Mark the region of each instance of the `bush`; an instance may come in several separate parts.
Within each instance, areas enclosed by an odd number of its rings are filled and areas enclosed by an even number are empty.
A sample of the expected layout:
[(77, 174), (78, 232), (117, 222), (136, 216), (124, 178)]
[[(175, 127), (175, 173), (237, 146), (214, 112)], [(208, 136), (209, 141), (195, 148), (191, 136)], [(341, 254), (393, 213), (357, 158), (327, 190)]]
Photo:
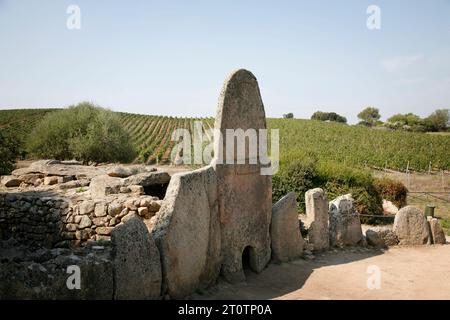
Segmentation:
[(19, 151), (18, 142), (10, 135), (0, 131), (0, 175), (9, 175), (14, 168), (14, 164), (16, 159), (19, 155)]
[(326, 121), (330, 121), (342, 123), (347, 123), (347, 119), (344, 117), (334, 112), (325, 112), (317, 111), (311, 116), (311, 120)]
[[(279, 172), (273, 177), (272, 184), (273, 201), (274, 203), (289, 192), (294, 191), (297, 197), (298, 208), (300, 212), (305, 212), (305, 192), (310, 189), (319, 187), (324, 189), (329, 202), (339, 196), (351, 193), (355, 201), (355, 206), (360, 214), (382, 215), (382, 200), (373, 184), (373, 178), (370, 172), (363, 170), (359, 170), (347, 167), (344, 165), (332, 162), (321, 162), (311, 155), (306, 158), (293, 160), (287, 164), (281, 167)], [(361, 217), (363, 223), (371, 223), (376, 222), (374, 218)]]
[(298, 160), (291, 162), (285, 167), (280, 168), (279, 172), (272, 178), (272, 192), (273, 202), (275, 203), (288, 193), (292, 191), (296, 193), (298, 208), (301, 211), (305, 212), (305, 192), (317, 186), (319, 181), (314, 162), (310, 159), (303, 160), (305, 161)]
[(85, 163), (94, 162), (128, 162), (134, 159), (135, 155), (135, 150), (128, 135), (122, 127), (118, 116), (111, 111), (93, 105), (85, 102), (68, 108), (48, 114), (36, 127), (31, 134), (27, 143), (27, 148), (31, 155), (41, 158), (51, 158), (61, 160), (75, 158)]
[(399, 208), (401, 208), (407, 205), (407, 197), (408, 189), (400, 182), (393, 181), (389, 179), (376, 179), (374, 183), (374, 187), (379, 194), (381, 198), (390, 201)]

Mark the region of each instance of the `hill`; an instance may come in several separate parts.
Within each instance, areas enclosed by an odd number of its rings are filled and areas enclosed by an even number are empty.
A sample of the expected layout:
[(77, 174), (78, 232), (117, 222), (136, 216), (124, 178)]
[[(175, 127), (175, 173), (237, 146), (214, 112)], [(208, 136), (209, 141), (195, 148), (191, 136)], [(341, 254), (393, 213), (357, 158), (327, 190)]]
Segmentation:
[[(285, 163), (297, 158), (307, 156), (314, 156), (322, 160), (336, 162), (353, 167), (362, 167), (366, 166), (404, 170), (409, 166), (410, 170), (427, 171), (431, 160), (432, 168), (438, 170), (450, 170), (450, 136), (382, 130), (375, 130), (360, 126), (350, 126), (342, 124), (298, 119), (268, 119), (268, 129), (280, 129), (280, 147), (281, 161)], [(125, 113), (119, 113), (125, 128), (131, 136), (137, 148), (139, 156), (135, 161), (150, 163), (168, 163), (170, 159), (170, 153), (175, 143), (171, 139), (172, 132), (177, 128), (186, 128), (192, 132), (195, 120), (202, 120), (205, 128), (211, 128), (214, 122), (213, 118), (193, 118), (171, 117)], [(47, 114), (56, 109), (21, 109), (19, 110), (0, 110), (0, 129), (12, 132), (22, 142), (32, 130), (35, 124)]]

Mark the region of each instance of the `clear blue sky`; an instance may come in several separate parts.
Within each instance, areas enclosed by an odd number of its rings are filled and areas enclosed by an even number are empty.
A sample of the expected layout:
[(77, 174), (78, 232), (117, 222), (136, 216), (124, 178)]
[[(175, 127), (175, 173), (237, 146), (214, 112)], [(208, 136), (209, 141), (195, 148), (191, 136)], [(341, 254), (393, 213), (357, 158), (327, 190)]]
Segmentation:
[[(0, 108), (60, 107), (88, 100), (113, 110), (137, 113), (182, 116), (214, 116), (220, 88), (226, 75), (235, 68), (247, 68), (257, 76), (268, 116), (277, 117), (291, 111), (298, 118), (309, 118), (315, 110), (339, 112), (355, 123), (357, 113), (365, 106), (372, 105), (379, 108), (384, 119), (395, 113), (413, 112), (424, 117), (437, 108), (450, 108), (450, 0), (410, 1), (403, 0), (298, 1), (225, 0), (159, 1), (41, 0), (37, 1), (0, 0)], [(68, 30), (66, 9), (73, 3), (81, 8), (81, 30)], [(381, 30), (368, 30), (366, 9), (373, 3), (381, 8)]]

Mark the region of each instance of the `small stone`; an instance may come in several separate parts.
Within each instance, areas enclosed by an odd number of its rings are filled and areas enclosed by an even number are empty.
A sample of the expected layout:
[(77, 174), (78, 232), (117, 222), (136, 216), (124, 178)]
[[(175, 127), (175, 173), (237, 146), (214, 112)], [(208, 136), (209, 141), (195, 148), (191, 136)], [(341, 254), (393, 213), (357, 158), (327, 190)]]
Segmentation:
[(1, 180), (1, 183), (6, 187), (19, 187), (22, 182), (21, 180), (13, 176), (3, 176)]
[(148, 208), (150, 212), (158, 212), (161, 207), (162, 201), (163, 200), (156, 200), (158, 201), (152, 200), (149, 205)]
[(130, 210), (135, 211), (137, 210), (137, 206), (135, 204), (133, 199), (128, 199), (130, 200), (125, 201), (124, 206)]
[(100, 227), (105, 226), (108, 221), (107, 217), (96, 217), (92, 219), (93, 222), (95, 226)]
[(110, 236), (102, 235), (97, 234), (95, 238), (97, 242), (98, 241), (110, 241), (111, 237), (110, 239)]
[(51, 185), (58, 184), (58, 177), (56, 176), (48, 176), (50, 177), (45, 177), (44, 180), (44, 185)]
[(143, 186), (137, 185), (131, 185), (127, 187), (130, 189), (131, 193), (137, 194), (140, 195), (144, 194), (144, 190)]
[(83, 201), (79, 206), (79, 214), (82, 215), (86, 215), (91, 213), (94, 212), (95, 204), (93, 201)]
[(76, 231), (77, 229), (77, 225), (72, 223), (68, 223), (67, 225), (66, 223), (66, 230), (69, 231)]
[(120, 193), (129, 193), (132, 191), (127, 187), (120, 187)]
[(129, 213), (129, 209), (128, 208), (124, 208), (117, 217), (120, 218), (124, 217), (125, 216)]
[(94, 213), (96, 217), (101, 217), (106, 216), (107, 212), (107, 207), (105, 203), (101, 202), (95, 204), (95, 209)]
[(140, 207), (139, 209), (138, 207), (138, 212), (139, 216), (146, 216), (149, 212), (147, 207)]
[(122, 210), (122, 205), (118, 203), (113, 203), (115, 202), (108, 204), (108, 214), (112, 217), (114, 217), (119, 214)]
[(119, 222), (118, 218), (114, 217), (112, 218), (111, 219), (108, 224), (110, 226), (114, 226)]
[(129, 211), (129, 213), (121, 219), (122, 224), (123, 223), (126, 223), (128, 221), (132, 218), (136, 216), (137, 216), (137, 215), (136, 211)]
[(88, 216), (84, 215), (85, 216), (81, 216), (81, 221), (79, 223), (78, 228), (81, 229), (87, 228), (91, 226), (92, 225), (92, 221), (91, 220)]
[(96, 229), (97, 234), (102, 235), (110, 235), (111, 233), (114, 228), (110, 227), (100, 227)]

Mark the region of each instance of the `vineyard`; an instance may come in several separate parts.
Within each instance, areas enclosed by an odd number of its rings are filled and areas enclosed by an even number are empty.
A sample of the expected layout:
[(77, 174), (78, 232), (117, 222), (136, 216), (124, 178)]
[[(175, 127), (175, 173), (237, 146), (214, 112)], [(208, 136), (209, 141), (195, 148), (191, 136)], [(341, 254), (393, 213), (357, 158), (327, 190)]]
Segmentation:
[[(428, 170), (431, 162), (432, 169), (439, 170), (450, 170), (450, 136), (369, 129), (365, 127), (296, 119), (268, 119), (268, 129), (280, 129), (280, 155), (281, 161), (288, 162), (293, 159), (312, 155), (319, 159), (337, 162), (353, 167), (362, 167), (366, 166), (399, 170), (407, 170), (424, 171)], [(192, 132), (195, 121), (202, 121), (204, 130), (212, 128), (214, 122), (214, 118), (197, 118), (169, 117), (123, 113), (118, 113), (124, 127), (131, 137), (138, 151), (138, 155), (134, 162), (169, 164), (172, 149), (177, 142), (171, 141), (172, 132), (178, 128), (184, 128)], [(54, 109), (25, 109), (21, 110), (0, 110), (0, 129), (13, 132), (21, 141), (30, 133), (37, 122)]]

